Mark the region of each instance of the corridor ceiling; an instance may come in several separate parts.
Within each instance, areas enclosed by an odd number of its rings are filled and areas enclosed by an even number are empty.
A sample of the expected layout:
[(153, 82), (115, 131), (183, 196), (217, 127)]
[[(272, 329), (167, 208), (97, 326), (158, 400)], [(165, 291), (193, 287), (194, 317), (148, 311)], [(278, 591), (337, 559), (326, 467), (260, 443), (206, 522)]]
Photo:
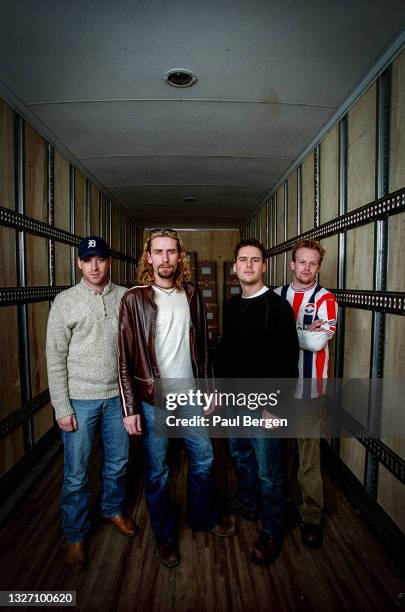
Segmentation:
[[(94, 178), (142, 225), (193, 228), (238, 228), (338, 109), (402, 30), (405, 20), (405, 0), (0, 0), (0, 93), (48, 138), (79, 164), (87, 175)], [(163, 77), (171, 69), (188, 69), (196, 75), (197, 83), (187, 88), (170, 87)]]

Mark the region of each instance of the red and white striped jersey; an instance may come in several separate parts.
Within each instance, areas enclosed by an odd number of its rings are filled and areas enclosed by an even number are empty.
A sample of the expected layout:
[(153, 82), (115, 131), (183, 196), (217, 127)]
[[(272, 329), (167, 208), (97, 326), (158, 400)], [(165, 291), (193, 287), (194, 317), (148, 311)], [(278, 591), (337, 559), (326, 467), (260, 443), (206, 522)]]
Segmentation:
[[(338, 309), (338, 305), (335, 296), (328, 290), (316, 284), (306, 290), (298, 289), (291, 284), (276, 288), (275, 292), (288, 300), (294, 311), (300, 347), (299, 368), (300, 378), (324, 379), (328, 377), (329, 369), (329, 356), (328, 343), (335, 333)], [(325, 321), (322, 332), (307, 331), (307, 327), (318, 318)]]

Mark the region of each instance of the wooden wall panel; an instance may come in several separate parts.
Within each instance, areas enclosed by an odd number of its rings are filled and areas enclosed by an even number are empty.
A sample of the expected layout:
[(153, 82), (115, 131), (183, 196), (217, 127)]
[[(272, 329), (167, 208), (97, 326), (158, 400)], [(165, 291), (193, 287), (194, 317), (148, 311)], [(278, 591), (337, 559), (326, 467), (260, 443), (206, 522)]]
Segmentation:
[(365, 226), (357, 228), (347, 232), (347, 240), (346, 283), (346, 287), (352, 289), (364, 289), (369, 290), (373, 289), (373, 264), (374, 242), (374, 228), (373, 223)]
[(24, 456), (23, 431), (22, 426), (20, 426), (5, 438), (0, 441), (0, 477), (7, 473), (17, 462), (20, 459)]
[[(217, 275), (219, 326), (219, 330), (222, 331), (223, 284), (224, 280), (223, 271), (223, 261), (234, 260), (234, 249), (236, 245), (241, 239), (239, 230), (209, 231), (211, 230), (201, 230), (197, 231), (180, 231), (179, 233), (186, 251), (197, 251), (197, 260), (213, 260), (217, 261)], [(140, 236), (140, 244), (143, 244), (143, 236)]]
[(338, 247), (338, 236), (332, 236), (322, 240), (322, 246), (327, 250), (322, 263), (319, 275), (319, 281), (322, 286), (332, 289), (337, 287)]
[(365, 448), (358, 440), (351, 438), (342, 438), (340, 444), (340, 458), (350, 469), (362, 484), (364, 480), (365, 458)]
[(375, 196), (375, 160), (376, 138), (376, 88), (375, 83), (364, 93), (348, 114), (348, 210), (352, 210), (374, 200)]
[(55, 280), (56, 286), (65, 286), (71, 284), (70, 268), (71, 264), (70, 256), (70, 246), (66, 244), (55, 242)]
[(75, 169), (75, 234), (83, 237), (87, 235), (86, 226), (86, 179), (83, 175), (79, 170)]
[(393, 63), (392, 70), (392, 86), (391, 125), (390, 175), (389, 190), (394, 191), (405, 187), (405, 49), (396, 59)]
[(405, 240), (405, 213), (401, 213), (388, 219), (388, 232), (389, 236), (388, 243), (388, 259), (387, 282), (387, 290), (405, 292), (405, 259), (403, 255), (403, 247)]
[(14, 114), (12, 109), (0, 98), (0, 206), (14, 209), (15, 205), (14, 178)]
[(339, 188), (339, 168), (338, 164), (339, 156), (339, 149), (338, 126), (335, 126), (322, 141), (320, 147), (320, 224), (324, 223), (338, 216)]
[(315, 208), (314, 201), (314, 154), (313, 152), (303, 161), (301, 168), (302, 198), (301, 219), (301, 228), (302, 232), (312, 229), (314, 226), (314, 212)]
[(95, 185), (91, 184), (90, 195), (90, 234), (93, 235), (100, 236), (100, 191)]
[(47, 239), (26, 233), (26, 255), (27, 285), (30, 286), (45, 286), (49, 284), (48, 257), (48, 243)]
[(70, 231), (70, 165), (59, 152), (55, 149), (54, 162), (54, 221), (55, 227), (66, 231)]
[(295, 237), (297, 234), (297, 176), (295, 170), (288, 179), (288, 214), (287, 218), (288, 222), (287, 227), (287, 238), (289, 239)]
[(379, 472), (379, 481), (377, 501), (390, 516), (402, 531), (405, 532), (405, 486), (382, 465), (380, 463)]
[(47, 203), (47, 143), (29, 124), (25, 124), (25, 214), (46, 222), (48, 221)]
[(54, 425), (54, 411), (50, 403), (41, 408), (38, 412), (33, 415), (33, 433), (34, 443), (38, 442), (44, 434), (46, 434)]
[[(345, 322), (344, 378), (369, 378), (371, 339), (371, 324), (372, 312), (347, 308)], [(364, 477), (365, 453), (365, 447), (355, 439), (349, 438), (341, 438), (340, 457), (352, 471), (358, 479), (362, 482)]]
[[(384, 376), (389, 383), (391, 378), (392, 380), (405, 378), (405, 368), (404, 361), (402, 357), (405, 353), (405, 318), (394, 315), (386, 315), (385, 343), (384, 368)], [(403, 397), (401, 397), (401, 388), (396, 386), (394, 381), (384, 398), (382, 420), (383, 430), (393, 432), (397, 432), (404, 431), (405, 421), (405, 415), (403, 409)], [(383, 440), (386, 444), (395, 450), (401, 457), (405, 459), (405, 438), (399, 439), (393, 438)]]
[(261, 216), (261, 226), (262, 230), (261, 235), (261, 241), (265, 247), (266, 248), (267, 248), (266, 241), (266, 234), (267, 236), (266, 227), (266, 205), (265, 203), (262, 207), (260, 212)]
[(276, 256), (276, 277), (275, 282), (276, 286), (282, 285), (284, 282), (284, 254), (281, 254)]
[(112, 205), (111, 218), (111, 248), (115, 250), (119, 250), (119, 235), (120, 231), (119, 222), (120, 211), (118, 210), (116, 206)]
[(344, 373), (344, 377), (357, 378), (369, 378), (371, 339), (371, 324), (372, 312), (353, 308), (346, 308), (345, 329)]
[(44, 390), (48, 387), (46, 367), (46, 358), (45, 349), (47, 324), (49, 312), (49, 306), (48, 302), (33, 303), (28, 305), (29, 334), (30, 344), (31, 380), (32, 394), (34, 397)]
[(17, 281), (16, 270), (16, 231), (11, 228), (0, 226), (0, 256), (1, 260), (0, 273), (0, 286), (2, 287), (15, 286)]
[(1, 368), (0, 385), (0, 420), (5, 417), (18, 408), (21, 404), (20, 378), (19, 371), (19, 351), (17, 306), (5, 306), (1, 307), (0, 318), (0, 345), (2, 348), (0, 359)]
[(284, 186), (281, 186), (277, 192), (276, 217), (276, 244), (280, 244), (285, 241), (284, 234), (284, 229), (285, 225), (284, 220)]

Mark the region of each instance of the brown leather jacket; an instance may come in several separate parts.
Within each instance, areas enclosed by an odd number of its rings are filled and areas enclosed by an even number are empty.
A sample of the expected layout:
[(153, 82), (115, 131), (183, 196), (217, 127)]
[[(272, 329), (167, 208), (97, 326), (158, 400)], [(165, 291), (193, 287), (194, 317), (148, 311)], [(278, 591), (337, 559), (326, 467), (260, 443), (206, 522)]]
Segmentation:
[[(157, 307), (154, 298), (154, 291), (151, 285), (137, 286), (127, 291), (122, 300), (120, 312), (118, 336), (118, 365), (122, 412), (124, 417), (139, 413), (139, 403), (143, 401), (154, 405), (154, 379), (160, 376), (157, 364), (154, 347)], [(198, 287), (188, 283), (183, 286), (189, 303), (191, 321), (190, 332), (190, 344), (193, 370), (195, 378), (208, 378), (212, 376), (211, 366), (209, 360), (207, 326), (204, 302)]]

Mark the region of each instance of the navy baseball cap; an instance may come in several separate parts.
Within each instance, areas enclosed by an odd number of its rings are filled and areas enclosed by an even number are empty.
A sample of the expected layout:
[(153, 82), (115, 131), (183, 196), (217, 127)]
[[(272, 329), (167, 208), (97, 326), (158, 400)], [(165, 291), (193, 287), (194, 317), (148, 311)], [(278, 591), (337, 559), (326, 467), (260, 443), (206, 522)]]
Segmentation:
[(111, 256), (111, 252), (109, 246), (103, 238), (96, 236), (89, 236), (82, 239), (80, 243), (78, 254), (81, 261), (88, 257), (96, 256), (104, 258), (108, 258)]

